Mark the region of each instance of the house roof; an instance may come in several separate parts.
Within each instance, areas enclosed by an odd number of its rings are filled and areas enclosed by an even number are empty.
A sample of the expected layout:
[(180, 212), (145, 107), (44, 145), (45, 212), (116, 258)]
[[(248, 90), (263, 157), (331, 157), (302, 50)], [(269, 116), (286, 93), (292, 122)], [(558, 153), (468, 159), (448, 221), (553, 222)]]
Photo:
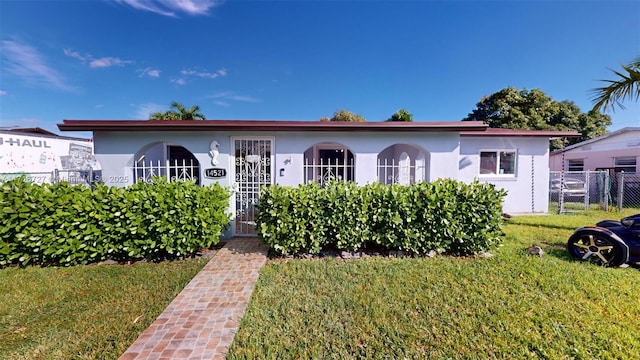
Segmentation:
[(482, 132), (475, 132), (461, 131), (460, 135), (465, 137), (472, 136), (478, 136), (497, 137), (506, 136), (529, 137), (546, 137), (550, 138), (573, 137), (579, 137), (580, 133), (574, 130), (568, 131), (546, 130), (533, 130), (515, 129), (493, 128), (488, 128)]
[(130, 120), (64, 120), (62, 124), (58, 124), (58, 128), (63, 131), (346, 131), (370, 131), (401, 132), (414, 131), (425, 132), (458, 131), (478, 132), (486, 130), (488, 126), (482, 122), (470, 121), (424, 122), (333, 122), (307, 121), (252, 120), (179, 120), (175, 121), (151, 120), (134, 121)]
[(6, 131), (20, 133), (39, 134), (53, 136), (57, 136), (59, 135), (49, 131), (48, 131), (39, 127), (0, 127), (0, 131)]
[(62, 140), (85, 141), (92, 142), (92, 139), (83, 138), (77, 137), (63, 136), (49, 131), (38, 127), (0, 127), (0, 132), (4, 133), (8, 133), (17, 135), (28, 136), (34, 136), (48, 138), (54, 138)]
[(581, 135), (576, 131), (528, 130), (491, 128), (479, 121), (410, 122), (335, 122), (301, 121), (259, 120), (176, 120), (172, 121), (156, 120), (64, 120), (62, 124), (58, 124), (58, 128), (63, 131), (358, 131), (409, 132), (460, 132), (461, 136), (497, 136), (540, 137), (576, 137)]
[(616, 131), (610, 132), (604, 135), (571, 145), (565, 147), (551, 152), (551, 154), (556, 154), (561, 153), (566, 151), (584, 146), (590, 144), (618, 135), (629, 132), (636, 131), (640, 132), (640, 127), (626, 127)]

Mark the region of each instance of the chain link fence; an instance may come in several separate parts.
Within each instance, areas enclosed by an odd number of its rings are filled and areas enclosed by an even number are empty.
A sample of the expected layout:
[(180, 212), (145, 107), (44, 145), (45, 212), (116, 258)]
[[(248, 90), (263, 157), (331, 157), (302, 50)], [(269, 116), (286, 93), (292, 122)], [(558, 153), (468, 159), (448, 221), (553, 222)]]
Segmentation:
[(640, 208), (640, 173), (633, 173), (601, 171), (586, 171), (580, 172), (568, 171), (562, 172), (553, 170), (550, 174), (549, 192), (550, 200), (550, 212), (557, 212), (561, 213), (572, 210), (582, 210), (595, 209), (608, 210), (612, 207), (620, 210), (624, 208)]

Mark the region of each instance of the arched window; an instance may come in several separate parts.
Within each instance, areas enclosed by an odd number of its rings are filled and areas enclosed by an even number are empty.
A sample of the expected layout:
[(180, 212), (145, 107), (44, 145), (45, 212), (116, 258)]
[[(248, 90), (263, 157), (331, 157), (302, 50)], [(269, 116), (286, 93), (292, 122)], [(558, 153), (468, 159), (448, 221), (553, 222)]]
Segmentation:
[(135, 182), (141, 181), (150, 182), (152, 177), (157, 176), (165, 177), (170, 181), (193, 181), (199, 185), (200, 183), (200, 168), (199, 163), (195, 156), (188, 150), (182, 146), (175, 144), (165, 142), (149, 144), (136, 153), (133, 165), (133, 173)]
[(387, 184), (396, 184), (407, 185), (427, 180), (427, 153), (417, 146), (406, 144), (395, 144), (386, 148), (378, 154), (377, 163), (378, 181)]
[(305, 182), (316, 182), (322, 185), (331, 180), (355, 181), (355, 162), (353, 153), (344, 145), (337, 143), (318, 143), (306, 150), (304, 154), (304, 166)]

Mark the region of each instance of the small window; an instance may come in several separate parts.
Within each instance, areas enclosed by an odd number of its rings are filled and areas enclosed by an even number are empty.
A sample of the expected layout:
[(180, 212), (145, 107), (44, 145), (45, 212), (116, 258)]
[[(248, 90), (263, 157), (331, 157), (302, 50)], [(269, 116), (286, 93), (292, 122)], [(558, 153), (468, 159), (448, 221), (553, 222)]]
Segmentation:
[(480, 174), (485, 175), (515, 175), (516, 151), (482, 151), (480, 154)]
[(584, 171), (584, 160), (582, 159), (572, 159), (568, 160), (568, 171), (574, 171), (579, 172)]
[(620, 171), (629, 172), (636, 172), (636, 158), (634, 157), (620, 157), (614, 159), (615, 172), (622, 172)]

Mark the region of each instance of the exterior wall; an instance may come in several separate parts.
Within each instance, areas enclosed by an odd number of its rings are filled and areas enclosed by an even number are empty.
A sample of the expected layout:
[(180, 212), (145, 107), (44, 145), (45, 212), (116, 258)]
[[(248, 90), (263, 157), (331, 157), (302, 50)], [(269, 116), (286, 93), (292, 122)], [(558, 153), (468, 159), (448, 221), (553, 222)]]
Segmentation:
[[(274, 143), (272, 168), (273, 182), (284, 185), (298, 185), (304, 181), (304, 152), (315, 144), (330, 142), (342, 144), (352, 151), (355, 161), (355, 182), (364, 184), (377, 181), (376, 165), (378, 153), (396, 143), (416, 144), (427, 151), (427, 173), (430, 179), (445, 178), (457, 178), (457, 168), (459, 136), (455, 133), (400, 133), (393, 138), (383, 133), (321, 133), (317, 132), (301, 133), (286, 132), (274, 133), (268, 135), (256, 133), (204, 132), (105, 132), (96, 131), (94, 135), (96, 146), (96, 156), (102, 165), (104, 182), (108, 185), (125, 186), (133, 183), (131, 167), (134, 161), (134, 155), (149, 143), (166, 142), (182, 146), (193, 153), (200, 163), (202, 184), (206, 185), (216, 181), (225, 186), (233, 185), (233, 173), (232, 138), (274, 138)], [(226, 168), (228, 175), (224, 178), (215, 180), (203, 178), (204, 169), (213, 167), (209, 153), (209, 144), (216, 139), (220, 144), (217, 168)], [(284, 169), (281, 177), (279, 169)]]
[[(614, 158), (619, 157), (636, 157), (636, 172), (640, 172), (640, 131), (630, 131), (611, 136), (601, 140), (567, 150), (564, 153), (565, 170), (567, 167), (568, 160), (580, 159), (584, 160), (584, 170), (594, 170), (597, 168), (609, 168), (614, 167)], [(563, 153), (550, 154), (550, 167), (552, 171), (562, 171)]]
[[(503, 205), (503, 211), (509, 213), (546, 213), (548, 209), (549, 195), (548, 196), (549, 180), (548, 151), (549, 143), (547, 138), (519, 137), (474, 137), (466, 136), (461, 138), (458, 180), (469, 182), (476, 180), (491, 183), (508, 192)], [(490, 175), (480, 174), (480, 153), (484, 150), (517, 150), (515, 175)]]
[[(273, 139), (271, 179), (273, 183), (295, 186), (304, 182), (304, 152), (316, 144), (323, 143), (337, 143), (345, 146), (354, 154), (355, 168), (355, 180), (359, 185), (379, 181), (376, 167), (378, 154), (386, 148), (397, 143), (405, 143), (419, 146), (427, 152), (426, 166), (427, 180), (433, 180), (439, 178), (457, 178), (458, 170), (459, 135), (455, 133), (398, 133), (394, 138), (379, 132), (353, 132), (349, 133), (327, 132), (278, 132), (272, 133), (226, 132), (115, 132), (95, 131), (94, 135), (96, 157), (102, 165), (103, 179), (106, 185), (123, 186), (133, 184), (134, 180), (132, 167), (135, 161), (134, 156), (150, 144), (164, 142), (182, 146), (194, 154), (199, 162), (201, 184), (205, 186), (217, 181), (221, 185), (233, 189), (235, 181), (235, 159), (233, 153), (233, 139), (238, 138)], [(204, 177), (204, 170), (212, 167), (227, 169), (227, 176), (219, 179), (209, 179)], [(218, 164), (214, 166), (210, 154), (210, 143), (215, 140), (219, 143), (217, 160)], [(230, 212), (235, 214), (235, 198), (230, 200)], [(233, 236), (229, 231), (224, 237)]]
[[(233, 153), (233, 138), (273, 139), (271, 177), (273, 183), (294, 186), (304, 182), (304, 153), (316, 144), (327, 143), (337, 143), (343, 145), (353, 153), (355, 164), (355, 181), (361, 185), (378, 181), (377, 160), (379, 153), (395, 144), (408, 144), (423, 149), (426, 153), (426, 181), (432, 181), (441, 178), (451, 178), (469, 182), (476, 179), (492, 183), (508, 192), (503, 208), (504, 212), (515, 213), (547, 212), (549, 175), (548, 156), (548, 139), (544, 137), (514, 137), (460, 136), (455, 132), (424, 133), (420, 132), (395, 133), (391, 136), (383, 132), (205, 132), (114, 132), (96, 131), (94, 135), (96, 156), (102, 167), (104, 181), (107, 185), (124, 186), (134, 183), (132, 167), (135, 155), (149, 144), (164, 142), (182, 146), (191, 152), (199, 162), (201, 184), (206, 186), (214, 182), (233, 189), (235, 178), (235, 159)], [(492, 175), (479, 175), (480, 150), (517, 150), (516, 176)], [(219, 179), (204, 178), (204, 170), (213, 167), (226, 169), (228, 175)], [(218, 164), (214, 166), (210, 154), (210, 143), (215, 140), (219, 143)], [(235, 199), (230, 200), (230, 212), (234, 213)]]

